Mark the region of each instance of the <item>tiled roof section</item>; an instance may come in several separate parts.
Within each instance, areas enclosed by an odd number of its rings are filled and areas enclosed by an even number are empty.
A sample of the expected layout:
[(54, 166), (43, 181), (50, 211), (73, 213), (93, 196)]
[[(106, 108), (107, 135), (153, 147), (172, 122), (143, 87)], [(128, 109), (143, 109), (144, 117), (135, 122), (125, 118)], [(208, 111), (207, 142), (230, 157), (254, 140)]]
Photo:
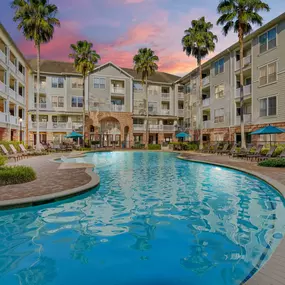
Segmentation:
[[(72, 62), (65, 62), (49, 60), (43, 60), (45, 59), (41, 60), (40, 68), (41, 72), (60, 74), (77, 74)], [(157, 72), (149, 78), (150, 81), (155, 82), (168, 83), (172, 83), (179, 79), (180, 77), (178, 76), (163, 72)], [(141, 80), (141, 75), (137, 73), (134, 69), (128, 68), (122, 68), (122, 70), (123, 70), (129, 74), (137, 80)], [(37, 60), (32, 58), (29, 62), (33, 70), (37, 70)]]

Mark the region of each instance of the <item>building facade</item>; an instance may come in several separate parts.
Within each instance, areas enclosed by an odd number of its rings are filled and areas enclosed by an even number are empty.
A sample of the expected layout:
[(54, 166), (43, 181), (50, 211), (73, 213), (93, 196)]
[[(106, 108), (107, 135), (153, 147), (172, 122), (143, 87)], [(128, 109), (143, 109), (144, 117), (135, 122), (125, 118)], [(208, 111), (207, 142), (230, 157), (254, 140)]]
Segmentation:
[[(284, 54), (285, 46), (285, 13), (284, 13), (245, 38), (243, 71), (244, 79), (244, 115), (246, 138), (248, 142), (253, 140), (268, 141), (270, 136), (251, 137), (250, 132), (266, 125), (270, 124), (285, 128), (285, 58)], [(231, 141), (240, 142), (240, 66), (239, 45), (236, 43), (202, 65), (203, 72), (202, 89), (202, 103), (199, 99), (199, 82), (197, 70), (194, 70), (176, 82), (184, 85), (186, 90), (185, 99), (185, 124), (196, 138), (198, 137), (199, 129), (202, 129), (204, 141)], [(273, 136), (273, 140), (280, 141), (285, 141), (284, 135)]]

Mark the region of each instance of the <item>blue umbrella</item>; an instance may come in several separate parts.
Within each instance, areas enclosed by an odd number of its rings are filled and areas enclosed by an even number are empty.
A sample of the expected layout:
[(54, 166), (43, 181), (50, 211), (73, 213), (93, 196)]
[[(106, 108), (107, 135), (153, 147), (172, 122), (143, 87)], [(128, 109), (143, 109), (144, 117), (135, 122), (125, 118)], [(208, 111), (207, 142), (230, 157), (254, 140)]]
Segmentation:
[(177, 133), (176, 138), (184, 138), (182, 139), (187, 138), (191, 137), (190, 136), (189, 134), (182, 132), (178, 134)]
[(278, 134), (285, 133), (285, 130), (274, 126), (269, 125), (267, 126), (262, 128), (255, 131), (249, 134), (254, 135), (270, 135), (270, 146), (271, 144), (271, 135), (274, 134)]
[(72, 131), (74, 132), (72, 132), (64, 137), (68, 138), (72, 138), (76, 139), (77, 138), (82, 138), (83, 136), (83, 135), (79, 133)]

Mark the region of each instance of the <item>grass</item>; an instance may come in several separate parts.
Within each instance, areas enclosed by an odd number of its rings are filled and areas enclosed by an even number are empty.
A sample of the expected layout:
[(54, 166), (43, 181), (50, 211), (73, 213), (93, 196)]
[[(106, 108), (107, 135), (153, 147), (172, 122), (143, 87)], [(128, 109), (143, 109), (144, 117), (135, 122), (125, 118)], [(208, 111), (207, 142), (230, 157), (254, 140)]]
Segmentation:
[(272, 158), (274, 159), (270, 159), (259, 162), (258, 166), (268, 167), (272, 167), (285, 168), (285, 159), (283, 158)]

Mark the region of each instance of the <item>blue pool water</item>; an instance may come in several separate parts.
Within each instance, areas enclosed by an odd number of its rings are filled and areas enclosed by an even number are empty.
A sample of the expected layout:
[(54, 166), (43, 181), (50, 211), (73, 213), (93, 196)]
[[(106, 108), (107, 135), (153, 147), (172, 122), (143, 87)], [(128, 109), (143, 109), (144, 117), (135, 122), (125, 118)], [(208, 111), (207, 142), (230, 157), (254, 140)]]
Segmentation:
[(88, 193), (68, 200), (41, 206), (0, 212), (0, 285), (7, 285), (125, 285), (210, 285), (232, 285), (239, 284), (258, 269), (274, 250), (284, 235), (285, 214), (284, 201), (278, 193), (267, 184), (251, 176), (232, 170), (204, 164), (193, 163), (177, 159), (175, 154), (148, 152), (115, 152), (107, 153), (88, 154), (85, 158), (67, 159), (71, 162), (93, 162), (101, 179), (101, 186)]

